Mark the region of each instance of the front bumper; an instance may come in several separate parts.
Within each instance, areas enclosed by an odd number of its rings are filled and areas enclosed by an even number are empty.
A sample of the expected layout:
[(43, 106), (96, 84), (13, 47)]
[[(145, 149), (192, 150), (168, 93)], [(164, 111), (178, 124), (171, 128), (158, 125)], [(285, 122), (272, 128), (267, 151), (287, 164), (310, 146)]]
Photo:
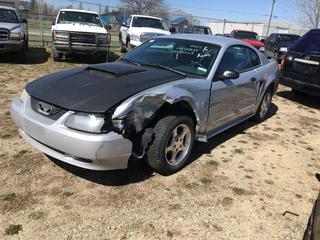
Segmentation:
[(64, 122), (72, 112), (70, 111), (66, 113), (56, 121), (50, 119), (32, 110), (30, 103), (30, 97), (24, 104), (17, 96), (13, 101), (11, 107), (11, 116), (17, 127), (23, 139), (39, 150), (52, 157), (72, 165), (87, 169), (96, 170), (104, 170), (123, 169), (127, 168), (129, 157), (130, 159), (132, 148), (132, 142), (121, 135), (114, 132), (110, 132), (105, 134), (94, 134), (86, 133), (70, 129), (64, 126)]
[[(280, 84), (284, 85), (296, 90), (307, 93), (312, 94), (310, 95), (320, 96), (320, 85), (316, 85), (312, 83), (309, 83), (305, 81), (302, 81), (294, 79), (287, 77), (281, 76), (280, 79)], [(306, 75), (306, 79), (308, 78)]]
[(61, 52), (78, 53), (93, 53), (104, 52), (108, 52), (109, 48), (108, 46), (98, 46), (94, 44), (76, 43), (68, 44), (70, 43), (64, 42), (55, 42), (53, 43), (56, 49)]
[(16, 52), (20, 51), (23, 47), (23, 40), (0, 40), (0, 53)]

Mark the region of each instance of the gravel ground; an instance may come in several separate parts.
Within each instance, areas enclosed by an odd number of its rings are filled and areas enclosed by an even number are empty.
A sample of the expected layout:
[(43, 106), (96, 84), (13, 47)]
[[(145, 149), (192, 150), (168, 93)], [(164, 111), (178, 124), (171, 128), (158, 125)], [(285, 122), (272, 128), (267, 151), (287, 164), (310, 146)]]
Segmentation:
[[(207, 143), (197, 143), (194, 148), (191, 163), (181, 171), (173, 176), (163, 177), (153, 172), (142, 162), (138, 162), (126, 171), (93, 172), (73, 167), (47, 157), (23, 141), (19, 136), (10, 118), (9, 108), (12, 98), (20, 93), (27, 82), (50, 72), (82, 64), (75, 62), (54, 63), (44, 49), (32, 49), (28, 65), (0, 63), (0, 151), (0, 239), (291, 239), (301, 239), (319, 187), (313, 175), (320, 169), (320, 102), (318, 98), (296, 96), (291, 93), (290, 89), (280, 86), (270, 112), (270, 118), (260, 125), (247, 121), (215, 137)], [(288, 214), (283, 215), (284, 211), (290, 211), (299, 215)], [(16, 232), (19, 234), (5, 235)]]

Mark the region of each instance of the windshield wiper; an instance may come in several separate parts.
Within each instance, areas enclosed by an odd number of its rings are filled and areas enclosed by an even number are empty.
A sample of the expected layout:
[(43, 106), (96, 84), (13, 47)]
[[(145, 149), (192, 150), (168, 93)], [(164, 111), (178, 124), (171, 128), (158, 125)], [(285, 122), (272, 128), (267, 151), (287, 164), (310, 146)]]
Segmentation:
[(121, 58), (119, 59), (120, 61), (123, 60), (127, 62), (137, 66), (141, 66), (141, 64), (137, 62), (130, 60), (126, 58)]
[(140, 64), (143, 66), (149, 66), (163, 69), (168, 70), (172, 72), (176, 73), (182, 76), (187, 77), (187, 73), (186, 75), (185, 73), (174, 69), (170, 67), (165, 66), (160, 64), (151, 64), (145, 63), (147, 64)]

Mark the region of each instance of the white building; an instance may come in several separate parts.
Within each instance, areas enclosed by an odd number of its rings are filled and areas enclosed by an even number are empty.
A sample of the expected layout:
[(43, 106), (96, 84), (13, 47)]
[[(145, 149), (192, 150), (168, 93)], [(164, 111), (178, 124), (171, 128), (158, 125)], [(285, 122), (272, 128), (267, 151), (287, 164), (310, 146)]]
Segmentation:
[[(210, 27), (213, 34), (227, 34), (231, 32), (232, 30), (236, 29), (241, 30), (245, 30), (257, 32), (259, 36), (264, 37), (266, 37), (268, 25), (268, 23), (262, 22), (246, 22), (224, 21), (212, 21), (212, 20), (208, 22), (208, 26)], [(282, 22), (278, 21), (280, 22), (273, 21), (270, 26), (269, 35), (272, 33), (285, 33), (296, 34), (301, 35), (305, 33), (304, 29), (292, 23), (282, 21)]]

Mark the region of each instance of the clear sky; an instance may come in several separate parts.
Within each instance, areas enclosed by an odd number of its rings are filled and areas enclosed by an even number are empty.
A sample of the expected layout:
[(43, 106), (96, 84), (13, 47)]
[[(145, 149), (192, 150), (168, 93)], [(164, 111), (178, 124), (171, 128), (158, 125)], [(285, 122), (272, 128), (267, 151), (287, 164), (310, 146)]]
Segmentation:
[[(245, 20), (267, 21), (271, 6), (273, 0), (166, 0), (166, 5), (170, 8), (179, 8), (195, 16), (199, 16), (218, 19), (239, 20)], [(299, 13), (294, 4), (294, 0), (276, 0), (273, 20), (286, 20), (290, 22), (297, 23), (300, 16)], [(58, 7), (72, 5), (76, 8), (79, 6), (79, 2), (71, 0), (46, 0), (48, 4), (52, 4)], [(120, 6), (119, 0), (82, 0), (84, 1), (98, 4), (107, 5), (115, 7)], [(98, 6), (93, 4), (81, 4), (85, 8), (83, 9), (98, 10)]]

